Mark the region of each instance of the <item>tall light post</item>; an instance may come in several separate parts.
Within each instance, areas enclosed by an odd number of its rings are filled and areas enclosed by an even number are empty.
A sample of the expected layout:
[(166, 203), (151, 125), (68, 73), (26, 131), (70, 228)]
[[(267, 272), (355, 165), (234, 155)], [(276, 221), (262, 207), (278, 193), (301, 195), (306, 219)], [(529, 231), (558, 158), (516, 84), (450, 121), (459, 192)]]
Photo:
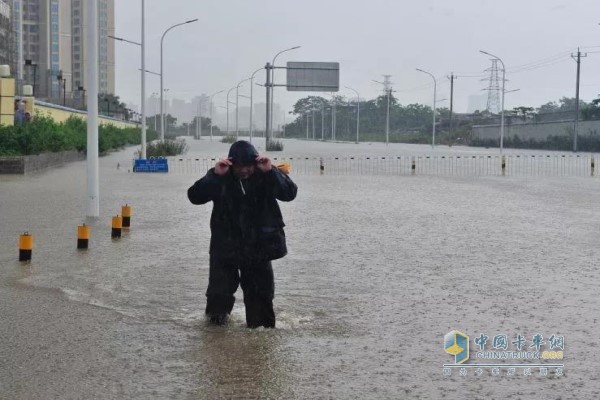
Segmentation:
[(176, 27), (191, 23), (198, 21), (198, 19), (189, 20), (181, 23), (176, 24), (168, 28), (163, 34), (161, 38), (160, 55), (160, 84), (161, 100), (160, 104), (161, 122), (161, 141), (164, 141), (165, 131), (165, 127), (163, 113), (163, 95), (164, 73), (164, 68), (163, 70), (164, 64), (163, 59), (164, 39), (167, 33)]
[(202, 132), (201, 131), (201, 120), (202, 116), (201, 111), (201, 107), (203, 103), (203, 100), (199, 100), (198, 102), (195, 128), (196, 132), (196, 139), (201, 139)]
[(227, 93), (226, 104), (227, 111), (226, 120), (226, 135), (229, 135), (229, 105), (231, 102), (230, 103), (229, 98), (230, 92), (234, 89), (236, 89), (236, 86), (235, 86), (230, 89), (229, 89)]
[[(155, 115), (154, 116), (154, 131), (157, 132), (157, 119), (158, 111), (156, 107), (156, 104), (153, 102), (155, 106), (154, 107), (154, 111), (153, 111)], [(154, 101), (155, 98), (155, 96), (157, 101), (159, 93), (157, 92), (153, 92), (151, 95), (151, 96)]]
[(332, 112), (332, 116), (331, 120), (332, 124), (332, 133), (331, 138), (332, 136), (332, 141), (335, 141), (336, 135), (336, 103), (335, 96), (336, 95), (332, 94), (332, 106), (331, 108)]
[(417, 68), (415, 69), (418, 71), (424, 73), (430, 76), (433, 80), (434, 84), (433, 105), (433, 117), (432, 138), (432, 148), (436, 147), (435, 146), (436, 121), (436, 108), (437, 100), (436, 102), (437, 88), (437, 82), (434, 76), (434, 75), (427, 71)]
[(325, 112), (325, 108), (326, 100), (320, 97), (316, 97), (321, 103), (321, 118), (322, 122), (321, 127), (321, 132), (322, 130), (321, 140), (324, 141), (324, 126)]
[(141, 0), (141, 70), (141, 127), (141, 158), (146, 160), (146, 145), (147, 137), (146, 114), (146, 76), (145, 71), (146, 67), (145, 54), (146, 56), (145, 37), (145, 0)]
[(227, 107), (223, 106), (218, 106), (216, 107), (221, 108), (227, 110)]
[(315, 109), (313, 104), (311, 108), (312, 116), (312, 139), (315, 140)]
[(210, 117), (210, 139), (212, 142), (213, 134), (213, 122), (212, 118), (213, 116), (212, 112), (213, 108), (213, 104), (212, 100), (214, 96), (221, 93), (225, 91), (225, 89), (224, 89), (214, 93), (209, 96)]
[(99, 34), (98, 23), (98, 4), (97, 0), (89, 0), (86, 10), (85, 18), (87, 23), (87, 34), (85, 40), (88, 60), (86, 74), (88, 78), (87, 89), (88, 100), (87, 127), (87, 160), (86, 164), (87, 180), (87, 192), (86, 213), (87, 217), (99, 218), (99, 171), (98, 148), (98, 80), (99, 76), (98, 65), (98, 38)]
[(236, 140), (238, 140), (239, 136), (239, 126), (238, 122), (239, 112), (239, 88), (242, 83), (247, 81), (251, 79), (252, 78), (247, 78), (241, 81), (240, 81), (236, 87)]
[(275, 61), (277, 57), (281, 54), (293, 50), (298, 49), (302, 46), (295, 46), (290, 48), (283, 50), (277, 53), (274, 57), (270, 66), (271, 71), (270, 88), (267, 88), (267, 90), (270, 90), (270, 104), (267, 104), (268, 107), (270, 107), (270, 132), (267, 132), (267, 136), (268, 138), (272, 137), (273, 125), (273, 116), (274, 94), (274, 79)]
[(108, 37), (114, 40), (138, 46), (141, 48), (141, 69), (140, 67), (141, 75), (141, 150), (140, 159), (146, 159), (146, 139), (147, 133), (146, 128), (146, 106), (145, 108), (146, 100), (146, 90), (145, 45), (145, 0), (141, 0), (141, 42), (132, 41), (119, 37), (108, 35)]
[(357, 97), (357, 127), (356, 140), (356, 144), (360, 143), (359, 142), (359, 136), (360, 116), (360, 96), (358, 92), (354, 89), (346, 86), (347, 89), (351, 90), (356, 93)]
[[(161, 128), (164, 126), (167, 132), (168, 128), (168, 118), (169, 114), (164, 115), (161, 111), (161, 121), (160, 119), (161, 124)], [(166, 96), (166, 93), (170, 90), (169, 88), (165, 88), (164, 90), (163, 88), (163, 92)], [(167, 119), (167, 122), (166, 127), (165, 127), (164, 122), (165, 119)], [(161, 96), (161, 101), (162, 99), (162, 94)], [(162, 100), (161, 103), (162, 105)], [(168, 99), (167, 100), (168, 102)]]
[(503, 148), (504, 126), (504, 112), (505, 90), (505, 76), (506, 70), (504, 62), (498, 57), (486, 51), (480, 50), (481, 53), (492, 57), (500, 61), (502, 65), (502, 85), (501, 116), (500, 140), (500, 154), (504, 153), (503, 152)]
[(251, 83), (250, 100), (250, 132), (249, 134), (250, 142), (252, 142), (253, 134), (253, 95), (254, 77), (257, 72), (261, 71), (265, 68), (263, 67), (260, 68), (253, 72), (250, 78)]

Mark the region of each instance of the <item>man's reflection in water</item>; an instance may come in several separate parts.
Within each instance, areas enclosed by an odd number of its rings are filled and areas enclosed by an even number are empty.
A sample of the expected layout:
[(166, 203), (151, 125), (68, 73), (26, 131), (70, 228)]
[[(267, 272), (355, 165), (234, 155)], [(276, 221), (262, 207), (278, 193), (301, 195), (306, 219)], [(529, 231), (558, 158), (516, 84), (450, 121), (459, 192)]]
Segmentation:
[(234, 326), (229, 328), (217, 327), (207, 327), (199, 339), (199, 347), (194, 355), (195, 361), (204, 366), (199, 372), (199, 388), (196, 398), (203, 399), (273, 399), (290, 398), (292, 394), (286, 393), (286, 368), (278, 354), (281, 343), (281, 332), (270, 330), (250, 331)]

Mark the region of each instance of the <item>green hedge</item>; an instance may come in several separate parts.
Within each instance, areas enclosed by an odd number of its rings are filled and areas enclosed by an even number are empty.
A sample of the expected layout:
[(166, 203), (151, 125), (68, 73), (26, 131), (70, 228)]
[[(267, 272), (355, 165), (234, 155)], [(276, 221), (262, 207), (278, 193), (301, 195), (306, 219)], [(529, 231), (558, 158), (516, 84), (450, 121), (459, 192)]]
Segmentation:
[[(532, 139), (524, 140), (515, 135), (511, 137), (504, 137), (503, 148), (535, 149), (561, 151), (573, 151), (573, 138), (568, 136), (550, 136), (541, 141)], [(578, 151), (587, 152), (596, 152), (600, 151), (600, 136), (593, 135), (578, 136)], [(469, 144), (470, 146), (485, 147), (499, 147), (499, 139), (472, 139)]]
[[(87, 143), (87, 123), (79, 117), (71, 117), (63, 123), (58, 123), (48, 116), (38, 113), (32, 120), (26, 123), (13, 126), (0, 126), (0, 156), (11, 156), (32, 155), (49, 152), (55, 152), (75, 150), (85, 152)], [(103, 154), (109, 151), (121, 148), (127, 145), (139, 144), (141, 140), (141, 133), (139, 128), (118, 128), (113, 125), (100, 125), (99, 132), (99, 152)], [(156, 131), (147, 131), (147, 142), (156, 139)]]

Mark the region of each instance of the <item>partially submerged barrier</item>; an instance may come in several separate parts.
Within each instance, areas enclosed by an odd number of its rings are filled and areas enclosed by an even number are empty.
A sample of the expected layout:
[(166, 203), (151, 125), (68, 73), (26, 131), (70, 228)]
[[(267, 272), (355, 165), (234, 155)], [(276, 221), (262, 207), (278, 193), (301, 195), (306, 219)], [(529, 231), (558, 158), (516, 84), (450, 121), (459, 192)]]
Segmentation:
[[(595, 155), (591, 154), (510, 154), (508, 155), (433, 155), (411, 156), (373, 156), (313, 157), (293, 156), (272, 158), (274, 164), (284, 162), (290, 164), (292, 173), (298, 175), (401, 175), (466, 176), (595, 176)], [(170, 172), (180, 174), (201, 174), (213, 167), (219, 159), (215, 157), (203, 158), (190, 158), (174, 157), (168, 159)]]

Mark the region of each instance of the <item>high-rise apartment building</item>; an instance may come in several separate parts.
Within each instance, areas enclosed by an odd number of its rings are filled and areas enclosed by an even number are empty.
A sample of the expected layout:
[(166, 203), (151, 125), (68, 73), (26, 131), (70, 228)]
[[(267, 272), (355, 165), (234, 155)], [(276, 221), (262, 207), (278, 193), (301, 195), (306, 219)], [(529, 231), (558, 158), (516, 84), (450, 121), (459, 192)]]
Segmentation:
[(11, 15), (11, 7), (7, 2), (0, 0), (0, 64), (6, 64), (10, 65), (13, 60), (12, 48), (11, 44), (13, 40), (12, 38)]
[[(62, 99), (64, 95), (67, 99), (78, 98), (83, 94), (78, 89), (87, 87), (85, 74), (86, 64), (85, 37), (86, 33), (85, 14), (88, 2), (84, 0), (12, 0), (12, 9), (16, 54), (20, 45), (22, 46), (25, 84), (35, 84), (36, 97)], [(108, 35), (114, 35), (114, 0), (98, 0), (99, 30), (99, 65), (100, 71), (99, 86), (101, 93), (114, 93), (114, 44), (108, 40)], [(22, 42), (19, 43), (20, 17), (22, 11)]]
[[(113, 37), (115, 32), (114, 21), (114, 0), (98, 0), (99, 36), (99, 92), (114, 94), (115, 90), (115, 53), (114, 40), (108, 38), (109, 35)], [(74, 86), (76, 90), (79, 86), (87, 87), (86, 73), (87, 53), (85, 46), (85, 38), (87, 27), (85, 23), (85, 16), (90, 2), (83, 0), (71, 0), (72, 4), (72, 53), (73, 61), (72, 66)]]

